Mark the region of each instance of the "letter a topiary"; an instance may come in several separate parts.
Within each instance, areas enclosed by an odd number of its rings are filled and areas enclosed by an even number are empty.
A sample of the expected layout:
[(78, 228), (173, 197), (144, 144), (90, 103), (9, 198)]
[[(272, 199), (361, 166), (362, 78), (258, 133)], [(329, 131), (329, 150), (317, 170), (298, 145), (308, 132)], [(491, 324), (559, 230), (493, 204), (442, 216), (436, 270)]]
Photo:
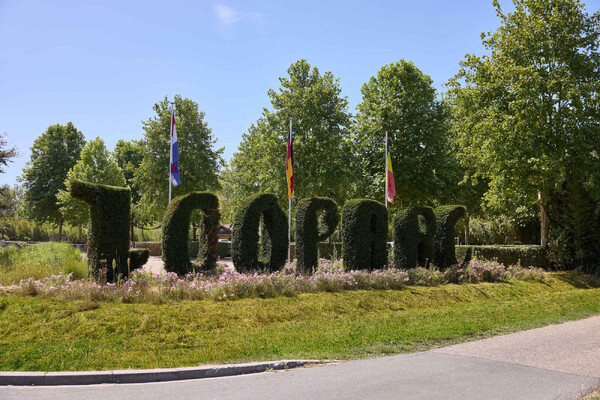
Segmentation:
[[(414, 268), (418, 266), (427, 267), (429, 262), (433, 260), (433, 241), (436, 230), (436, 220), (434, 212), (430, 207), (412, 207), (400, 209), (394, 219), (393, 225), (394, 247), (394, 267), (404, 269)], [(422, 215), (424, 222), (422, 227), (419, 220)], [(424, 227), (424, 231), (420, 230)]]
[[(279, 205), (275, 196), (271, 194), (259, 193), (248, 197), (236, 212), (232, 229), (232, 259), (237, 271), (243, 273), (260, 270), (276, 271), (282, 268), (285, 264), (287, 256), (288, 240), (287, 234), (288, 226), (286, 216)], [(263, 245), (262, 254), (266, 255), (267, 259), (264, 263), (258, 260), (259, 226), (262, 215), (264, 226), (263, 233), (264, 237), (262, 241)]]
[[(334, 232), (340, 220), (337, 203), (333, 200), (328, 198), (314, 197), (301, 200), (298, 204), (296, 215), (296, 244), (297, 270), (303, 272), (310, 272), (318, 267), (318, 254), (317, 243), (326, 239)], [(323, 212), (319, 217), (319, 212)]]
[(342, 215), (342, 235), (343, 245), (342, 250), (345, 270), (366, 269), (370, 270), (384, 268), (387, 263), (387, 233), (388, 229), (387, 210), (383, 204), (374, 200), (356, 199), (346, 202)]
[(450, 205), (446, 206), (441, 206), (434, 209), (437, 227), (434, 239), (434, 261), (437, 267), (441, 269), (445, 269), (453, 265), (469, 262), (471, 257), (471, 248), (468, 249), (463, 260), (457, 262), (455, 251), (455, 245), (454, 228), (457, 221), (466, 214), (466, 210), (464, 206), (456, 205)]
[(196, 263), (204, 270), (210, 270), (216, 267), (218, 234), (220, 216), (218, 199), (214, 194), (205, 192), (192, 192), (173, 199), (167, 208), (163, 218), (162, 257), (167, 271), (183, 275), (192, 271), (192, 264), (189, 257), (189, 229), (191, 214), (196, 209), (200, 209), (204, 214), (199, 249)]
[(103, 185), (74, 180), (70, 184), (70, 192), (73, 197), (87, 202), (90, 207), (90, 229), (87, 242), (88, 246), (88, 263), (92, 272), (97, 279), (104, 273), (101, 269), (106, 268), (106, 281), (115, 282), (119, 273), (126, 276), (128, 272), (127, 262), (129, 254), (130, 234), (129, 228), (130, 214), (130, 189)]

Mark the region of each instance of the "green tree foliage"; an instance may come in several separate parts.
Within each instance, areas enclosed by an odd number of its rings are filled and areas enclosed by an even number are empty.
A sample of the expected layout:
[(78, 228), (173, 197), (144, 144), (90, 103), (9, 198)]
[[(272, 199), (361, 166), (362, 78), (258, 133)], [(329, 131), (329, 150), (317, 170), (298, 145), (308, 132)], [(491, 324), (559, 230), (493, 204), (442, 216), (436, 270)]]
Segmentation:
[(9, 162), (13, 162), (11, 159), (18, 155), (16, 147), (6, 148), (7, 143), (5, 139), (5, 134), (0, 134), (0, 173), (4, 173), (4, 167), (7, 167)]
[(234, 154), (229, 171), (223, 176), (225, 204), (235, 209), (248, 195), (259, 192), (274, 193), (282, 204), (287, 202), (287, 186), (285, 173), (287, 142), (289, 131), (289, 118), (293, 118), (293, 130), (295, 185), (295, 198), (300, 199), (313, 196), (330, 197), (342, 205), (347, 195), (349, 156), (347, 130), (350, 120), (347, 98), (341, 96), (339, 81), (330, 71), (322, 74), (305, 60), (299, 60), (288, 68), (288, 77), (279, 78), (281, 85), (278, 91), (268, 90), (272, 109), (263, 109), (262, 115), (243, 136), (238, 152)]
[(428, 203), (444, 194), (450, 182), (456, 182), (452, 154), (448, 151), (447, 112), (442, 102), (438, 100), (432, 80), (411, 62), (402, 60), (385, 66), (362, 87), (363, 100), (358, 106), (358, 113), (356, 117), (354, 151), (357, 156), (355, 160), (356, 196), (384, 199), (385, 181), (385, 130), (389, 131), (389, 144), (393, 166), (398, 205), (417, 205)]
[(58, 125), (51, 125), (46, 132), (36, 139), (31, 149), (31, 159), (27, 163), (23, 171), (23, 175), (19, 178), (23, 183), (25, 208), (29, 217), (39, 222), (50, 222), (59, 224), (59, 238), (62, 232), (63, 217), (57, 199), (58, 192), (65, 189), (65, 182), (68, 172), (75, 164), (85, 143), (83, 134), (77, 130), (70, 121), (66, 126)]
[[(127, 186), (122, 171), (113, 157), (107, 150), (104, 141), (98, 137), (86, 144), (80, 154), (80, 158), (70, 171), (69, 169), (65, 183), (66, 188), (69, 184), (70, 180), (79, 180), (87, 182), (122, 187)], [(89, 206), (83, 201), (72, 197), (68, 190), (61, 189), (57, 196), (60, 206), (60, 210), (67, 222), (74, 226), (86, 225), (89, 220)]]
[(550, 198), (565, 187), (565, 181), (571, 179), (581, 182), (598, 197), (600, 184), (600, 166), (597, 149), (600, 138), (599, 120), (600, 58), (597, 50), (600, 31), (600, 12), (589, 16), (578, 0), (513, 0), (515, 11), (504, 15), (498, 1), (493, 2), (502, 25), (495, 31), (482, 35), (483, 43), (490, 54), (481, 56), (467, 55), (458, 74), (449, 81), (448, 100), (452, 103), (454, 120), (452, 130), (458, 146), (460, 162), (472, 169), (472, 175), (488, 178), (490, 186), (484, 198), (491, 209), (513, 211), (539, 203), (543, 246), (547, 243), (548, 226), (546, 217)]
[(117, 143), (113, 152), (113, 156), (123, 173), (127, 186), (131, 189), (132, 203), (133, 205), (138, 204), (141, 196), (138, 188), (134, 181), (135, 172), (142, 163), (145, 151), (142, 141), (136, 140), (127, 141), (120, 139)]
[[(176, 94), (174, 98), (176, 113), (176, 124), (179, 148), (179, 160), (181, 184), (172, 188), (172, 198), (194, 191), (215, 190), (219, 189), (218, 173), (223, 163), (221, 156), (223, 149), (214, 149), (216, 140), (204, 119), (204, 113), (198, 110), (198, 104), (191, 100)], [(147, 221), (159, 221), (168, 205), (170, 148), (170, 103), (166, 96), (163, 100), (154, 105), (155, 116), (143, 122), (143, 128), (145, 132), (143, 143), (145, 149), (143, 159), (139, 167), (134, 173), (134, 182), (139, 189), (141, 196), (140, 204)]]

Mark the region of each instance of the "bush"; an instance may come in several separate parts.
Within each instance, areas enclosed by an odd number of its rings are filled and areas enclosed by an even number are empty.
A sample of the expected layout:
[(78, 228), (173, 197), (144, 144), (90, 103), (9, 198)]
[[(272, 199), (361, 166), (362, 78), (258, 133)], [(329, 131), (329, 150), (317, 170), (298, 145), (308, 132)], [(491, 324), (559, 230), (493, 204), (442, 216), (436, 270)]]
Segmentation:
[(383, 204), (373, 200), (361, 199), (347, 201), (344, 207), (342, 217), (342, 232), (343, 246), (342, 250), (345, 270), (351, 270), (368, 269), (368, 270), (385, 268), (387, 261), (387, 232), (388, 228), (387, 215), (387, 210)]
[(464, 259), (459, 262), (456, 258), (455, 249), (454, 227), (457, 221), (466, 214), (466, 209), (462, 206), (450, 205), (448, 206), (441, 206), (434, 209), (437, 225), (434, 240), (434, 261), (437, 267), (443, 270), (453, 265), (467, 263), (471, 257), (471, 253), (469, 249), (465, 252)]
[[(275, 196), (271, 194), (259, 193), (245, 199), (235, 214), (232, 229), (232, 259), (237, 271), (242, 272), (257, 271), (261, 270), (276, 271), (284, 266), (287, 258), (288, 244), (287, 232), (288, 228), (287, 218), (279, 205)], [(261, 217), (263, 217), (263, 225), (262, 252), (266, 257), (266, 262), (258, 261), (258, 254), (259, 228)]]
[(103, 274), (102, 268), (106, 268), (106, 281), (115, 282), (119, 274), (127, 275), (130, 238), (129, 222), (131, 217), (130, 210), (131, 197), (129, 188), (116, 187), (73, 180), (70, 184), (70, 192), (72, 197), (88, 202), (90, 209), (90, 228), (88, 236), (88, 262), (91, 270), (97, 279)]
[(134, 248), (138, 248), (142, 249), (144, 248), (149, 250), (150, 257), (151, 256), (162, 256), (162, 244), (159, 242), (135, 242), (134, 244)]
[[(436, 229), (436, 220), (435, 215), (432, 209), (427, 207), (412, 207), (399, 210), (394, 219), (393, 225), (394, 247), (394, 267), (405, 269), (414, 268), (418, 266), (427, 267), (429, 263), (433, 258), (433, 242)], [(420, 217), (423, 217), (424, 223), (420, 224)]]
[(318, 242), (327, 239), (335, 230), (340, 221), (340, 217), (337, 204), (334, 200), (327, 198), (313, 197), (311, 198), (303, 199), (298, 203), (296, 215), (296, 246), (297, 268), (299, 272), (310, 272), (317, 269), (319, 256), (318, 247)]
[(220, 217), (218, 199), (214, 194), (205, 192), (192, 192), (173, 199), (167, 208), (163, 218), (162, 257), (167, 271), (183, 275), (193, 271), (189, 255), (189, 229), (191, 214), (196, 209), (200, 209), (204, 214), (196, 262), (203, 270), (210, 270), (216, 267), (217, 254), (216, 249), (218, 238), (219, 221)]
[(138, 248), (129, 250), (129, 271), (133, 271), (143, 266), (148, 261), (150, 253), (149, 249), (143, 248)]
[(455, 248), (458, 254), (463, 254), (470, 248), (473, 258), (481, 260), (497, 261), (499, 263), (506, 265), (518, 265), (548, 269), (550, 266), (546, 250), (540, 246), (519, 246), (503, 245), (473, 246), (462, 245)]

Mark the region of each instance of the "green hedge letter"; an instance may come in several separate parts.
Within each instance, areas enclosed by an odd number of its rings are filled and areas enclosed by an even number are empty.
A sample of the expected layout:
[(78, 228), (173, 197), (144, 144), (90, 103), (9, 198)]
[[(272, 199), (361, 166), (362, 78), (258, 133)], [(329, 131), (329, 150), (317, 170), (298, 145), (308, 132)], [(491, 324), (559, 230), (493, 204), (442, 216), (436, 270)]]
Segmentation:
[(70, 192), (73, 197), (87, 202), (90, 207), (90, 229), (87, 242), (88, 246), (88, 264), (92, 272), (97, 279), (101, 279), (106, 268), (106, 281), (115, 282), (119, 273), (126, 276), (128, 272), (127, 260), (129, 255), (130, 233), (129, 229), (130, 219), (130, 188), (115, 187), (74, 180), (70, 184)]
[[(252, 271), (259, 271), (265, 269), (269, 271), (276, 271), (282, 268), (286, 263), (288, 244), (288, 224), (286, 216), (279, 205), (275, 196), (271, 194), (259, 193), (245, 199), (244, 203), (236, 212), (232, 229), (232, 259), (237, 271), (244, 273)], [(263, 217), (262, 244), (263, 248), (261, 252), (267, 259), (265, 263), (258, 260), (258, 254), (259, 228), (261, 216)]]
[(163, 218), (162, 255), (166, 270), (182, 275), (192, 271), (192, 264), (188, 256), (189, 242), (189, 229), (191, 214), (196, 209), (201, 210), (204, 215), (196, 264), (203, 270), (210, 270), (216, 267), (218, 234), (220, 216), (218, 199), (214, 194), (205, 192), (191, 192), (186, 195), (175, 198), (168, 206)]
[(347, 202), (344, 207), (342, 217), (342, 234), (343, 246), (342, 250), (345, 270), (366, 269), (370, 270), (384, 268), (387, 263), (387, 236), (388, 226), (387, 219), (388, 215), (387, 210), (382, 203), (372, 200), (355, 199)]
[(301, 272), (307, 273), (317, 269), (318, 265), (318, 252), (317, 243), (326, 239), (334, 232), (340, 220), (340, 217), (337, 204), (334, 200), (327, 198), (314, 197), (301, 200), (298, 204), (296, 215), (296, 244), (297, 270)]
[[(436, 220), (434, 212), (430, 207), (412, 207), (400, 209), (394, 219), (393, 225), (394, 247), (394, 267), (404, 269), (414, 268), (418, 266), (426, 267), (433, 259), (434, 252), (433, 247), (433, 242), (436, 229)], [(419, 222), (421, 217), (422, 223)]]
[(464, 259), (459, 262), (456, 258), (455, 249), (455, 244), (454, 227), (458, 220), (466, 214), (466, 207), (458, 205), (450, 205), (446, 206), (441, 206), (434, 209), (437, 227), (434, 242), (434, 261), (437, 267), (443, 270), (453, 265), (466, 263), (470, 261), (471, 255), (471, 248), (468, 249)]

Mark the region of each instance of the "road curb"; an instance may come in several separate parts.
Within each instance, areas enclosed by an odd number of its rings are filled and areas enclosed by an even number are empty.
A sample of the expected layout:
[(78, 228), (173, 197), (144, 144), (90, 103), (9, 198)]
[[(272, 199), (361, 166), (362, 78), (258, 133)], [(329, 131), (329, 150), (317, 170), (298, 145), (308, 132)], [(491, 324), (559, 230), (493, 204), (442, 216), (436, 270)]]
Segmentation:
[(268, 370), (279, 370), (296, 368), (310, 364), (323, 363), (318, 360), (283, 360), (279, 361), (247, 363), (243, 364), (211, 365), (207, 366), (164, 369), (133, 370), (92, 371), (70, 372), (24, 372), (0, 371), (0, 385), (13, 385), (17, 386), (30, 385), (42, 386), (47, 385), (85, 385), (109, 383), (143, 383), (221, 377), (264, 372)]

